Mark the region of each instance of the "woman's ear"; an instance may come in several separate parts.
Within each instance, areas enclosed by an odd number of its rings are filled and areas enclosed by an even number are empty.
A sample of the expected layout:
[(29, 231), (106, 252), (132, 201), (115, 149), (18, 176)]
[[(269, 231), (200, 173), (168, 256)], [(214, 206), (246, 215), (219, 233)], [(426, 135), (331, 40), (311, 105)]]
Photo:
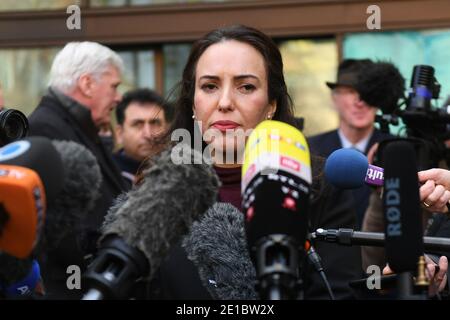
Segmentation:
[(273, 100), (269, 105), (269, 112), (270, 118), (273, 118), (276, 112), (277, 108), (277, 104), (276, 100)]

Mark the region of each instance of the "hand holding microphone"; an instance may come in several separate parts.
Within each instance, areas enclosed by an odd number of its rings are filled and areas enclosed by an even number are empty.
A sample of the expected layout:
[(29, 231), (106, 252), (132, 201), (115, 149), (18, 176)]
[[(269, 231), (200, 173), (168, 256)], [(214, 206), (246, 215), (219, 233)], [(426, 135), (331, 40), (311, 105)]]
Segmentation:
[[(325, 173), (326, 177), (330, 183), (339, 188), (350, 189), (361, 187), (365, 183), (374, 186), (382, 186), (383, 180), (383, 169), (379, 167), (369, 164), (368, 160), (364, 155), (357, 151), (343, 148), (335, 151), (328, 157), (325, 167)], [(418, 172), (419, 183), (422, 184), (419, 190), (423, 208), (429, 211), (446, 213), (449, 212), (448, 205), (450, 198), (450, 171), (443, 169), (437, 168)]]
[(418, 172), (419, 182), (424, 183), (420, 188), (420, 198), (426, 210), (437, 212), (448, 213), (449, 211), (448, 204), (450, 200), (450, 171), (443, 169), (435, 168), (433, 169), (426, 170)]

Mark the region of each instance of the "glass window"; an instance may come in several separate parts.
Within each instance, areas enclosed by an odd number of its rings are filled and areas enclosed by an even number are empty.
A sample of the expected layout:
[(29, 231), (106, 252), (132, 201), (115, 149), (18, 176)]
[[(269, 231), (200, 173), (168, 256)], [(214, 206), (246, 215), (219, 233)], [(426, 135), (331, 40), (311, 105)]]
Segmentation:
[[(0, 79), (6, 107), (18, 109), (28, 115), (34, 110), (47, 88), (49, 74), (53, 60), (57, 53), (61, 48), (39, 49), (4, 49), (0, 50)], [(124, 92), (133, 88), (142, 87), (155, 88), (155, 73), (154, 50), (125, 51), (118, 51), (118, 54), (124, 59), (125, 70), (119, 91)]]
[(164, 66), (164, 94), (169, 96), (169, 100), (174, 100), (176, 92), (173, 92), (181, 79), (183, 70), (187, 61), (191, 46), (190, 44), (172, 44), (163, 46)]
[(119, 88), (121, 92), (125, 92), (131, 89), (144, 87), (154, 89), (156, 85), (155, 76), (155, 52), (151, 49), (146, 50), (137, 50), (117, 51), (124, 61), (124, 66), (125, 68), (121, 86)]
[(60, 48), (47, 48), (45, 49), (4, 49), (0, 50), (0, 82), (2, 86), (4, 97), (6, 107), (18, 109), (28, 115), (37, 105), (47, 88), (49, 70), (50, 70), (53, 59)]
[(40, 1), (32, 0), (19, 0), (21, 1), (13, 0), (2, 0), (0, 3), (0, 11), (10, 11), (33, 10), (47, 10), (65, 8), (71, 5), (81, 5), (81, 0), (38, 0)]
[(91, 0), (90, 5), (94, 7), (109, 6), (113, 7), (117, 6), (142, 5), (163, 4), (186, 3), (202, 3), (225, 2), (231, 2), (256, 1), (260, 0)]
[(314, 135), (329, 130), (335, 129), (338, 125), (338, 118), (336, 113), (332, 106), (330, 89), (325, 85), (326, 81), (335, 81), (338, 60), (337, 53), (337, 46), (334, 39), (319, 39), (317, 40), (291, 40), (281, 43), (280, 48), (283, 57), (285, 78), (289, 91), (295, 107), (295, 115), (305, 119), (305, 124), (304, 131), (305, 135)]

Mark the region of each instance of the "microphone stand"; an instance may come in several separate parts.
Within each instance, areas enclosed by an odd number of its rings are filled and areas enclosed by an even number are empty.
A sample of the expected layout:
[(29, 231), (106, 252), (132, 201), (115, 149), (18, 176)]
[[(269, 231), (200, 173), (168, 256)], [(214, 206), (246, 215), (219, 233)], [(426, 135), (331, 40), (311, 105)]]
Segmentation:
[[(427, 300), (427, 290), (429, 283), (425, 276), (425, 272), (426, 264), (424, 256), (420, 256), (418, 263), (417, 276), (414, 280), (414, 274), (410, 271), (401, 272), (396, 275), (397, 279), (397, 296), (398, 300)], [(414, 290), (415, 285), (419, 292), (415, 293)]]
[[(315, 241), (321, 241), (331, 243), (335, 243), (339, 245), (352, 246), (367, 246), (384, 247), (386, 241), (384, 233), (376, 232), (367, 232), (355, 231), (351, 229), (342, 228), (338, 229), (324, 229), (320, 228), (310, 234), (311, 239)], [(430, 251), (446, 251), (450, 250), (450, 238), (423, 236), (424, 245), (424, 249)]]
[(256, 245), (256, 251), (257, 283), (256, 288), (259, 293), (262, 300), (278, 300), (303, 299), (302, 282), (299, 278), (299, 248), (290, 236), (279, 234), (275, 234), (262, 238)]
[(396, 275), (397, 279), (396, 278), (397, 286), (397, 294), (398, 300), (412, 300), (413, 297), (413, 276), (412, 272), (406, 271), (408, 272), (401, 272)]
[[(346, 246), (366, 246), (385, 247), (385, 233), (367, 232), (362, 232), (344, 228), (338, 229), (324, 229), (320, 228), (310, 234), (312, 240), (338, 244)], [(417, 278), (414, 282), (414, 272), (409, 271), (405, 272), (396, 273), (396, 280), (397, 298), (401, 300), (427, 300), (427, 289), (429, 284), (425, 276), (425, 271), (426, 265), (424, 257), (420, 257), (418, 263)], [(450, 250), (450, 238), (428, 237), (423, 237), (425, 250)], [(414, 294), (414, 287), (418, 287), (420, 292)]]

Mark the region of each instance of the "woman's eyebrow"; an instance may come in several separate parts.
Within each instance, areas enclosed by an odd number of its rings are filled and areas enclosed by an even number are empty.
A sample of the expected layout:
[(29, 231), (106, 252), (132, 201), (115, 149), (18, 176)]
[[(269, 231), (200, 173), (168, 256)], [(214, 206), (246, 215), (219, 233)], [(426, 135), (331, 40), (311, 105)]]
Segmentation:
[(199, 78), (201, 81), (201, 79), (214, 80), (219, 80), (219, 77), (218, 76), (208, 75), (204, 75)]
[(252, 74), (242, 74), (244, 75), (239, 75), (234, 77), (234, 79), (240, 80), (241, 79), (249, 78), (253, 78), (257, 80), (258, 80), (260, 79), (256, 76)]

